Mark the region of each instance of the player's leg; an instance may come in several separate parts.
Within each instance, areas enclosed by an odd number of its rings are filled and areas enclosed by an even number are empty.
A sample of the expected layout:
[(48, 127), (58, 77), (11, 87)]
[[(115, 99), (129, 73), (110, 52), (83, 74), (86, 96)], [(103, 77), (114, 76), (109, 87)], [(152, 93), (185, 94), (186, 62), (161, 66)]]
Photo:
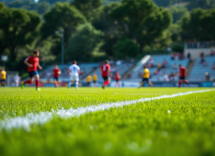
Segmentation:
[(179, 88), (181, 87), (182, 82), (181, 77), (178, 82)]
[(0, 88), (2, 85), (2, 80), (0, 80)]
[(77, 75), (75, 79), (77, 79), (74, 81), (76, 81), (75, 85), (77, 91), (78, 88), (79, 82), (79, 77)]
[(143, 79), (141, 83), (140, 84), (139, 88), (141, 88), (143, 85), (145, 80)]
[(6, 79), (5, 78), (3, 82), (5, 87), (7, 87)]
[(108, 77), (106, 77), (105, 80), (104, 85), (107, 86), (110, 82)]
[(29, 79), (21, 83), (21, 88), (23, 89), (25, 84), (32, 84), (34, 75), (33, 76), (33, 72), (28, 72), (29, 76)]
[(152, 82), (150, 81), (148, 81), (149, 85), (152, 87), (154, 87)]
[(188, 84), (190, 82), (187, 80), (183, 80), (183, 84), (184, 83)]
[(35, 82), (36, 90), (40, 91), (39, 84), (39, 75), (36, 71), (35, 74)]

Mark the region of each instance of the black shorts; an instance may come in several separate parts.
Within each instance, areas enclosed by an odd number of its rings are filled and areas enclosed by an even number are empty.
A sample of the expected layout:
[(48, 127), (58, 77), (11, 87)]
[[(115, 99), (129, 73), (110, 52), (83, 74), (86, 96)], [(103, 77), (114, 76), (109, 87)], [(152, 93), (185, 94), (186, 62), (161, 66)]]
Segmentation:
[(185, 80), (185, 77), (181, 77), (178, 79), (182, 80)]
[(116, 80), (116, 82), (119, 82), (121, 80)]
[(143, 77), (142, 82), (147, 82), (148, 84), (149, 78), (144, 78)]
[(54, 80), (58, 81), (59, 78), (58, 77), (54, 77)]
[(90, 85), (90, 82), (87, 82), (87, 85)]
[(96, 83), (98, 81), (93, 81), (93, 83)]
[(104, 81), (105, 81), (109, 80), (109, 77), (103, 77)]
[(0, 82), (6, 82), (6, 79), (1, 79)]

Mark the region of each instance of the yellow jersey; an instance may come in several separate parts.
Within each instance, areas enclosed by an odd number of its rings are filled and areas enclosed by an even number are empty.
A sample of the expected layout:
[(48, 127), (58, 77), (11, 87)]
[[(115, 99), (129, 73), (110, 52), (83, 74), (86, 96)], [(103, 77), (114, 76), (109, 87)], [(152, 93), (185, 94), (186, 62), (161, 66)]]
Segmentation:
[(91, 76), (87, 76), (87, 82), (91, 82)]
[(6, 79), (6, 71), (1, 71), (1, 79)]
[(93, 75), (93, 81), (97, 81), (97, 75)]
[(149, 70), (146, 68), (145, 70), (144, 68), (144, 73), (143, 78), (149, 78), (150, 74)]

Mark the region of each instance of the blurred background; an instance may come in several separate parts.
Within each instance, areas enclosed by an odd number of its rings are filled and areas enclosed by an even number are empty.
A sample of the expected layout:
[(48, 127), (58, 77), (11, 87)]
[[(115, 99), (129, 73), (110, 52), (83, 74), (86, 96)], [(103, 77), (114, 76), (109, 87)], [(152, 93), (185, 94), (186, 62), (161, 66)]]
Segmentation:
[[(151, 72), (151, 78), (153, 82), (177, 82), (176, 74), (178, 69), (178, 64), (181, 64), (188, 69), (187, 79), (191, 81), (195, 85), (201, 86), (200, 82), (209, 82), (215, 81), (215, 0), (34, 0), (0, 0), (0, 68), (5, 67), (8, 75), (8, 84), (12, 84), (12, 77), (18, 73), (22, 80), (27, 78), (26, 66), (23, 62), (25, 58), (32, 54), (33, 49), (38, 49), (40, 52), (40, 63), (44, 70), (40, 72), (41, 81), (48, 84), (52, 82), (52, 71), (56, 63), (62, 71), (59, 81), (66, 82), (70, 79), (67, 70), (73, 60), (77, 60), (81, 68), (81, 78), (84, 82), (87, 75), (95, 73), (99, 76), (97, 81), (102, 80), (98, 69), (105, 59), (109, 59), (114, 72), (119, 71), (126, 85), (132, 82), (141, 80), (142, 64), (147, 64)], [(205, 83), (206, 87), (210, 83)]]

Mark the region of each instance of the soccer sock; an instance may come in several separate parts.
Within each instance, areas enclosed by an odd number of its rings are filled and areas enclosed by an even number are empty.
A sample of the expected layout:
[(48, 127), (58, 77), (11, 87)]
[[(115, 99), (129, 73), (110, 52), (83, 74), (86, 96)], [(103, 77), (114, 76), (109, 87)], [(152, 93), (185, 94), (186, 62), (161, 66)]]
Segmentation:
[(40, 87), (39, 86), (39, 80), (37, 78), (35, 81), (36, 88)]
[(186, 80), (182, 81), (185, 83), (188, 83), (188, 81)]
[(109, 81), (105, 81), (104, 84), (106, 87), (109, 83)]
[(29, 80), (27, 80), (23, 82), (25, 83), (23, 84), (29, 84), (33, 83)]
[(179, 82), (179, 87), (181, 87), (181, 82)]
[(76, 82), (76, 83), (75, 86), (76, 84), (76, 89), (78, 89), (78, 82)]
[(141, 82), (140, 87), (144, 86), (143, 85), (143, 82)]
[(7, 87), (7, 83), (3, 84), (6, 86), (4, 87)]
[(68, 85), (68, 87), (71, 87), (71, 82), (69, 82)]
[(2, 83), (0, 83), (0, 86), (2, 86)]

